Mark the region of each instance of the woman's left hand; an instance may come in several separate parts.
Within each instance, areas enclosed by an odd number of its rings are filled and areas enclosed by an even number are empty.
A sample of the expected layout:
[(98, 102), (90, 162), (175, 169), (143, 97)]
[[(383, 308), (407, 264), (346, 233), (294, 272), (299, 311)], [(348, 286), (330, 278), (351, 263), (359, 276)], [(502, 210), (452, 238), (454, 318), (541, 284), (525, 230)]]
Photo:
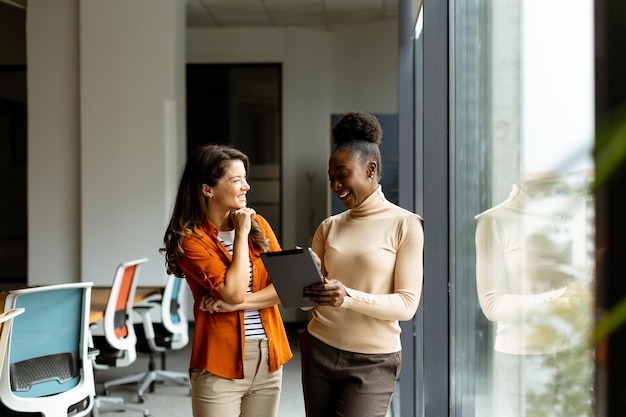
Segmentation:
[(345, 297), (348, 295), (343, 284), (337, 280), (324, 278), (324, 283), (318, 284), (314, 284), (304, 289), (303, 296), (313, 301), (322, 306), (327, 306), (338, 307), (342, 305)]
[(199, 304), (199, 309), (210, 313), (229, 312), (236, 311), (233, 305), (229, 304), (222, 300), (214, 298), (209, 294), (205, 294), (202, 298)]

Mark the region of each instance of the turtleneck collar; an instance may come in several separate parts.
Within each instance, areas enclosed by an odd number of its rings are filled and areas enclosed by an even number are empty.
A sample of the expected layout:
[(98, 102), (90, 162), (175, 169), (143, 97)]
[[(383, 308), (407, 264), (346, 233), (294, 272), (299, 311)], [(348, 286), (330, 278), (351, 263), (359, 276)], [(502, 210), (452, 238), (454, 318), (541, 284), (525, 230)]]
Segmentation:
[(475, 220), (487, 214), (493, 214), (493, 213), (503, 209), (519, 211), (521, 210), (525, 210), (525, 203), (529, 198), (525, 193), (517, 184), (513, 184), (510, 192), (506, 199), (503, 201), (475, 216)]
[(355, 217), (363, 217), (371, 215), (379, 212), (385, 209), (389, 203), (384, 194), (382, 190), (382, 186), (379, 184), (376, 190), (369, 196), (358, 206), (350, 209), (350, 216), (354, 218)]

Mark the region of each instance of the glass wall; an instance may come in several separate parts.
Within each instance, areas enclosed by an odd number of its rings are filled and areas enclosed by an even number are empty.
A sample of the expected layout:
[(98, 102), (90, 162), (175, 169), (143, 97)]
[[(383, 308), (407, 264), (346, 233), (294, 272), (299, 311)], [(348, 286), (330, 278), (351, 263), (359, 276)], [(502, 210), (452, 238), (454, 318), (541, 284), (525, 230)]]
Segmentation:
[(590, 188), (593, 179), (594, 99), (593, 2), (558, 0), (449, 0), (449, 62), (450, 120), (449, 199), (450, 377), (449, 381), (451, 416), (505, 417), (592, 416), (593, 360), (589, 339), (592, 322), (592, 297), (594, 281), (594, 204)]

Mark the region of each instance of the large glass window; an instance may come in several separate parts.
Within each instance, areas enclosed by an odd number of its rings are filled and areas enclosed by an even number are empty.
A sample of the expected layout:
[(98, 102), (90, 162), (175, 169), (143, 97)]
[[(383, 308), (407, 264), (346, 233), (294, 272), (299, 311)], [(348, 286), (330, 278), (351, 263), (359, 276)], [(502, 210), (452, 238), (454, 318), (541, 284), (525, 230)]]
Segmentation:
[(450, 396), (452, 416), (505, 417), (592, 416), (593, 360), (589, 339), (592, 322), (592, 293), (594, 282), (594, 206), (590, 187), (593, 180), (594, 90), (593, 1), (539, 0), (450, 0), (450, 309)]

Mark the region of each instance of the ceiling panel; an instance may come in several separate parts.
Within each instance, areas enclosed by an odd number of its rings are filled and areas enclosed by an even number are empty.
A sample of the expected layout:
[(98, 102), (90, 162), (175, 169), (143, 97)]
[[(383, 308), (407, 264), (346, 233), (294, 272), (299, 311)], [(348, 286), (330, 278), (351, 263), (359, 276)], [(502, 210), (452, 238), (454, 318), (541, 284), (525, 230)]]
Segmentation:
[(187, 23), (189, 27), (205, 27), (216, 28), (239, 27), (304, 27), (317, 30), (330, 31), (348, 26), (359, 25), (396, 17), (398, 8), (398, 0), (187, 0)]
[[(215, 28), (258, 27), (304, 27), (324, 31), (330, 31), (348, 26), (360, 25), (397, 17), (398, 9), (398, 0), (184, 0), (186, 3), (187, 27), (198, 27)], [(1, 3), (21, 8), (27, 8), (27, 0), (0, 0)], [(421, 0), (412, 0), (416, 3), (421, 4)]]

